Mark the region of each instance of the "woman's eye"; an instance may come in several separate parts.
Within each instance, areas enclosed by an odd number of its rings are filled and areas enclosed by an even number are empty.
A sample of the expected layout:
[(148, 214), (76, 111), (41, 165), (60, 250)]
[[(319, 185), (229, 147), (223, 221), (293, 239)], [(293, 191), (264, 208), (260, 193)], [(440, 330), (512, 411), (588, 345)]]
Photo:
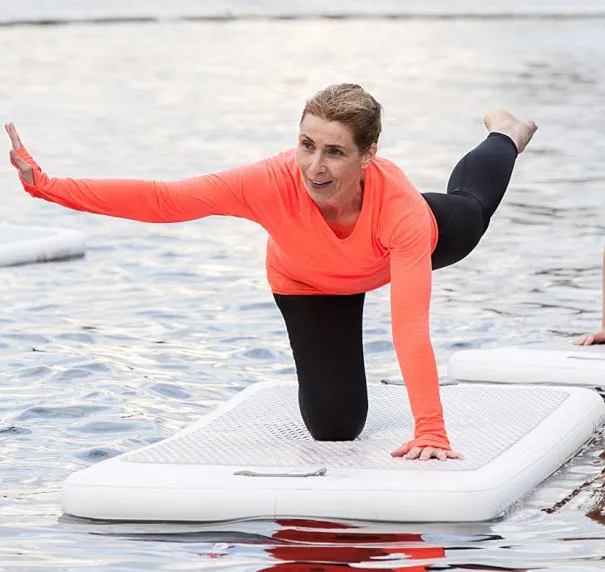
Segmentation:
[(342, 153), (340, 149), (333, 148), (329, 150), (329, 154), (335, 156), (340, 156)]
[(302, 143), (302, 145), (305, 149), (310, 150), (314, 147), (313, 146), (311, 142), (307, 140), (303, 140)]

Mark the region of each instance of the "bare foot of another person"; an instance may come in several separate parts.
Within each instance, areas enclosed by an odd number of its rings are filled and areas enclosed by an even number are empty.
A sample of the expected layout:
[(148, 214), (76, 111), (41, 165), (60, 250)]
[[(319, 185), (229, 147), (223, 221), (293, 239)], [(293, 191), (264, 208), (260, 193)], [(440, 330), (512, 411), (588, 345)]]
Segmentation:
[(503, 109), (494, 109), (486, 114), (484, 118), (484, 123), (489, 132), (496, 132), (506, 135), (511, 138), (517, 147), (518, 153), (522, 153), (538, 128), (535, 122), (531, 121), (522, 121), (518, 119), (509, 112)]
[(586, 346), (596, 344), (601, 344), (605, 343), (605, 330), (601, 330), (593, 334), (586, 334), (577, 339), (572, 342), (576, 345)]

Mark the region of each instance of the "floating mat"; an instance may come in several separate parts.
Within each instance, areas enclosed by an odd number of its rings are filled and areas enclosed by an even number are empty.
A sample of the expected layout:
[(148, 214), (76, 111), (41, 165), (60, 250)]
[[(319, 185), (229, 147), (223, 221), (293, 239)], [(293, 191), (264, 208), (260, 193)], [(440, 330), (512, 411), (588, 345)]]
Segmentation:
[(581, 447), (605, 419), (605, 405), (597, 393), (588, 389), (511, 386), (452, 385), (441, 388), (448, 430), (456, 449), (464, 453), (466, 460), (420, 462), (391, 457), (389, 453), (412, 436), (413, 422), (404, 388), (395, 386), (369, 385), (370, 410), (366, 427), (359, 439), (351, 442), (314, 442), (305, 429), (298, 410), (296, 384), (266, 382), (253, 385), (187, 429), (159, 443), (100, 462), (69, 476), (62, 489), (62, 508), (66, 514), (104, 520), (216, 521), (245, 518), (330, 518), (393, 521), (476, 521), (494, 518), (559, 467)]
[(15, 225), (6, 223), (0, 223), (0, 266), (8, 266), (40, 262), (44, 262), (68, 259), (83, 256), (85, 252), (85, 241), (82, 234), (70, 229)]
[(575, 346), (569, 341), (531, 346), (517, 346), (489, 349), (466, 350), (454, 353), (448, 363), (448, 377), (452, 380), (471, 382), (479, 382), (525, 384), (575, 385), (593, 387), (605, 387), (605, 345)]

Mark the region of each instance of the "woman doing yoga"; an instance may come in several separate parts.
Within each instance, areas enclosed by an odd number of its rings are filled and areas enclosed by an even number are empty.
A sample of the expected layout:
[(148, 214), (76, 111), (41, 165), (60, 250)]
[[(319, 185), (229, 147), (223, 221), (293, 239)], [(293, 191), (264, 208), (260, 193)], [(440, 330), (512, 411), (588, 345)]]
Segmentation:
[(337, 441), (355, 439), (365, 426), (368, 404), (362, 341), (362, 316), (365, 293), (391, 282), (392, 337), (415, 421), (414, 437), (390, 454), (410, 459), (463, 458), (450, 447), (444, 423), (435, 358), (430, 338), (429, 321), (432, 271), (452, 264), (466, 257), (479, 242), (505, 193), (518, 153), (522, 152), (537, 128), (533, 122), (522, 122), (503, 110), (491, 111), (483, 120), (489, 133), (486, 139), (461, 159), (451, 174), (446, 193), (419, 193), (398, 166), (376, 155), (382, 115), (381, 105), (357, 84), (343, 84), (326, 87), (307, 102), (301, 117), (296, 148), (250, 165), (175, 182), (50, 178), (42, 171), (23, 146), (13, 124), (5, 126), (12, 143), (10, 155), (26, 191), (32, 195), (77, 210), (149, 222), (163, 223), (187, 221), (213, 215), (229, 215), (255, 221), (269, 233), (266, 263), (269, 284), (286, 325), (298, 376), (300, 413), (313, 439)]

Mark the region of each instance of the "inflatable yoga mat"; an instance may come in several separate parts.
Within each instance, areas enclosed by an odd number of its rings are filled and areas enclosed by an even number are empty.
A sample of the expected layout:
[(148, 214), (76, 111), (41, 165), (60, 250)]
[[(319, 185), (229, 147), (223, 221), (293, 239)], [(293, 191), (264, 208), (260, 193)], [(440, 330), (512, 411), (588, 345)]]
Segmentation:
[(16, 225), (5, 223), (0, 223), (0, 266), (10, 266), (23, 264), (61, 260), (84, 256), (85, 251), (85, 240), (81, 233), (69, 229)]
[(448, 377), (452, 380), (471, 382), (571, 385), (605, 388), (605, 345), (577, 346), (568, 341), (528, 346), (517, 346), (489, 349), (465, 350), (453, 354), (448, 363)]
[(217, 521), (247, 518), (330, 518), (404, 522), (415, 521), (479, 521), (495, 518), (573, 456), (605, 419), (605, 405), (597, 393), (589, 389), (463, 384), (441, 387), (449, 435), (456, 449), (465, 452), (465, 460), (419, 462), (390, 457), (390, 452), (412, 437), (413, 423), (405, 390), (399, 386), (369, 385), (370, 410), (365, 430), (357, 440), (349, 442), (318, 442), (311, 439), (302, 422), (297, 403), (296, 383), (262, 382), (249, 387), (192, 426), (159, 443), (100, 462), (69, 476), (62, 490), (62, 510), (70, 515), (95, 519), (127, 521)]

